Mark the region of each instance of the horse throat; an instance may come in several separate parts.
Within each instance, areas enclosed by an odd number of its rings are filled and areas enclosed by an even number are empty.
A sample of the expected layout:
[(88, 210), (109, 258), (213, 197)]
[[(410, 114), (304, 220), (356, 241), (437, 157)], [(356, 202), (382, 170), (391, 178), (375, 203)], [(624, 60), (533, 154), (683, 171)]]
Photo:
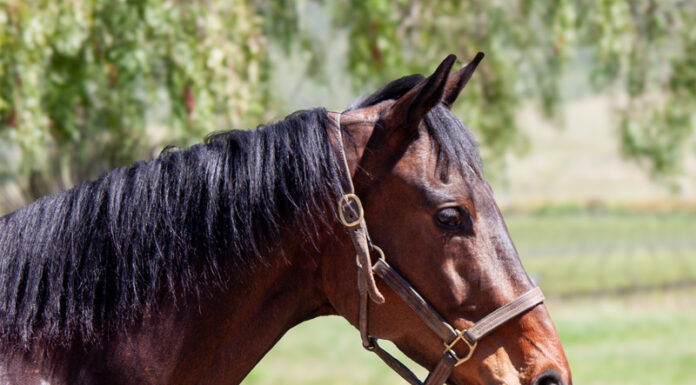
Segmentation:
[(312, 268), (311, 263), (302, 263), (304, 256), (297, 255), (288, 263), (279, 258), (277, 262), (253, 274), (251, 280), (244, 284), (229, 288), (223, 295), (213, 296), (202, 304), (204, 309), (199, 319), (199, 323), (193, 327), (186, 343), (188, 354), (194, 357), (206, 357), (206, 365), (189, 365), (187, 360), (181, 360), (173, 375), (173, 379), (177, 380), (183, 377), (198, 378), (198, 383), (239, 383), (289, 329), (302, 322), (318, 315), (331, 313), (331, 309), (327, 307), (327, 300), (320, 289), (319, 274)]

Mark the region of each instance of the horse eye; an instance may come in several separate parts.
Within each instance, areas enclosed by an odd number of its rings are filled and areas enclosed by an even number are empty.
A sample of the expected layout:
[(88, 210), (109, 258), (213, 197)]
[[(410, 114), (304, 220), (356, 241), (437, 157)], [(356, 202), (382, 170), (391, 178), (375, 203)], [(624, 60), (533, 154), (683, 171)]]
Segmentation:
[(444, 208), (438, 211), (435, 217), (436, 221), (439, 225), (448, 229), (457, 229), (461, 228), (464, 221), (464, 217), (466, 214), (462, 212), (459, 208), (451, 207), (447, 207), (449, 208)]

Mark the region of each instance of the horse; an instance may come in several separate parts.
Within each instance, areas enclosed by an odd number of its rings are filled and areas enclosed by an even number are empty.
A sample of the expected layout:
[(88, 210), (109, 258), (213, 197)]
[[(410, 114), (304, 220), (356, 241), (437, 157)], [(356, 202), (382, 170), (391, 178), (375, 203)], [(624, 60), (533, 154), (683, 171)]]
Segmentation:
[[(97, 179), (41, 199), (0, 219), (0, 384), (7, 385), (239, 384), (272, 346), (293, 326), (319, 316), (340, 315), (361, 331), (363, 347), (374, 352), (411, 384), (488, 384), (571, 385), (571, 373), (560, 340), (543, 302), (543, 295), (526, 274), (483, 172), (477, 144), (470, 130), (449, 110), (484, 56), (480, 53), (462, 69), (452, 72), (456, 58), (450, 54), (429, 77), (413, 75), (397, 79), (340, 113), (320, 108), (298, 111), (280, 120), (248, 131), (234, 130), (212, 134), (203, 142), (185, 149), (163, 152), (157, 159), (114, 170)], [(377, 339), (386, 339), (431, 373), (423, 383), (379, 347)]]

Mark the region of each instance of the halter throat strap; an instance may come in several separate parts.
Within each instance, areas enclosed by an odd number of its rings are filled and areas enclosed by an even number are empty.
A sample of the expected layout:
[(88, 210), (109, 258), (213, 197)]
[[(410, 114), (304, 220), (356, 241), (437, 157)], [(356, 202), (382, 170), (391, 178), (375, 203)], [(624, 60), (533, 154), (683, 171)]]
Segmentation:
[[(411, 385), (441, 385), (447, 381), (455, 367), (469, 360), (473, 355), (479, 340), (503, 324), (530, 310), (543, 302), (545, 298), (540, 288), (536, 287), (530, 290), (484, 317), (467, 329), (460, 331), (453, 327), (394, 269), (387, 263), (384, 252), (370, 240), (364, 216), (364, 210), (360, 200), (356, 195), (344, 147), (341, 129), (341, 113), (337, 113), (337, 140), (345, 170), (344, 194), (338, 202), (338, 211), (341, 222), (350, 234), (356, 253), (356, 263), (358, 267), (358, 276), (357, 283), (360, 299), (358, 321), (363, 347), (377, 355)], [(384, 298), (377, 288), (374, 276), (375, 274), (396, 293), (443, 342), (444, 351), (440, 360), (434, 369), (423, 382), (401, 362), (379, 346), (378, 339), (369, 335), (369, 299), (378, 304), (384, 303)], [(454, 349), (461, 342), (467, 346), (466, 354), (460, 357)], [(372, 253), (377, 254), (376, 263), (372, 263)]]

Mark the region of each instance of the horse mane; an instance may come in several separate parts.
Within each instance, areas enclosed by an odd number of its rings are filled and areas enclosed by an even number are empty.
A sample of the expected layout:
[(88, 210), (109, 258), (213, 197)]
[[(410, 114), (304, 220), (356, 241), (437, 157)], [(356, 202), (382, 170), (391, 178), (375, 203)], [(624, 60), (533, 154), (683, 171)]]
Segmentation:
[[(342, 161), (331, 147), (329, 132), (336, 125), (322, 108), (293, 113), (283, 120), (248, 131), (235, 130), (214, 134), (203, 143), (178, 151), (166, 151), (157, 159), (114, 170), (98, 179), (41, 199), (0, 219), (0, 350), (25, 350), (36, 344), (68, 347), (75, 341), (97, 343), (147, 311), (155, 310), (162, 295), (184, 298), (189, 294), (198, 299), (212, 288), (240, 278), (254, 266), (269, 262), (270, 251), (279, 246), (283, 229), (291, 227), (310, 242), (320, 228), (335, 219), (334, 201), (341, 193)], [(438, 105), (425, 116), (427, 125), (438, 151), (438, 161), (466, 164), (479, 171), (481, 163), (472, 133), (444, 107)], [(415, 75), (394, 81), (350, 109), (358, 108), (397, 98), (412, 88), (422, 77)]]
[(323, 108), (295, 113), (278, 122), (247, 131), (235, 130), (212, 135), (205, 142), (180, 151), (168, 151), (155, 160), (117, 169), (98, 179), (41, 199), (0, 219), (0, 334), (5, 348), (27, 349), (34, 342), (67, 347), (75, 338), (94, 343), (156, 306), (163, 292), (182, 299), (185, 292), (200, 296), (215, 285), (224, 285), (226, 279), (235, 279), (256, 264), (268, 262), (269, 251), (278, 245), (282, 229), (291, 226), (309, 239), (327, 215), (311, 215), (331, 212), (326, 202), (339, 195), (342, 164), (327, 138), (335, 125)]

